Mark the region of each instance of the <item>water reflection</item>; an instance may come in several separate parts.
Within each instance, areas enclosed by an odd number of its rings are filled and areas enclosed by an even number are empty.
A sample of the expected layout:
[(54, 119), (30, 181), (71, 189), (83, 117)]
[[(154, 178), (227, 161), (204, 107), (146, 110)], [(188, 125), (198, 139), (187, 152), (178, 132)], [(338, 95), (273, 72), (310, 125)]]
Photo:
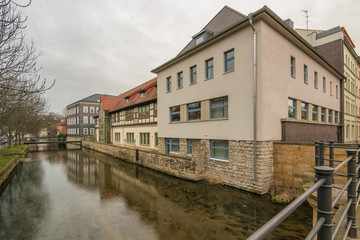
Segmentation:
[[(151, 239), (244, 239), (274, 215), (281, 210), (282, 206), (272, 204), (268, 198), (247, 193), (231, 188), (187, 181), (171, 177), (91, 151), (81, 150), (33, 153), (32, 158), (39, 161), (26, 164), (20, 167), (0, 197), (0, 239)], [(268, 239), (303, 239), (311, 229), (311, 208), (304, 207), (299, 210), (274, 232)], [(23, 184), (24, 178), (31, 174), (37, 176), (37, 180), (27, 181), (27, 192), (18, 187)], [(37, 203), (25, 201), (26, 195), (31, 195)], [(25, 223), (21, 223), (23, 214)]]

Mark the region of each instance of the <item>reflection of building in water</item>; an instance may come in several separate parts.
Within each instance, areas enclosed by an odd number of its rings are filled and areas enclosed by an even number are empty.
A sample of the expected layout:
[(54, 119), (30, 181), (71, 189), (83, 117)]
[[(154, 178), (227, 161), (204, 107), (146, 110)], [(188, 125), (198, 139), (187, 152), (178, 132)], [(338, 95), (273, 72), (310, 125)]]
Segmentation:
[(97, 185), (96, 172), (96, 158), (92, 157), (87, 153), (80, 151), (68, 151), (67, 154), (67, 173), (69, 180), (88, 187), (95, 186)]

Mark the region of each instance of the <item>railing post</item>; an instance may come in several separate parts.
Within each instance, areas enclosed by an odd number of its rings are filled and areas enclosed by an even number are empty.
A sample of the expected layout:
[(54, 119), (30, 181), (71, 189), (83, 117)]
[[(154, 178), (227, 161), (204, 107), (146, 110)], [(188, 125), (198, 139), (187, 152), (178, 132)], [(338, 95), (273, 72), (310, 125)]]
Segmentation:
[(324, 147), (325, 149), (324, 145), (324, 142), (319, 142), (319, 166), (323, 166), (324, 164)]
[(333, 163), (334, 157), (334, 141), (332, 140), (330, 141), (329, 142), (329, 157), (330, 161), (329, 162), (329, 166), (332, 167), (334, 166), (334, 161)]
[(357, 238), (356, 216), (356, 202), (357, 204), (356, 190), (357, 180), (356, 182), (357, 177), (356, 170), (356, 158), (357, 150), (347, 150), (347, 156), (349, 157), (353, 157), (349, 161), (347, 165), (348, 177), (348, 181), (351, 177), (353, 179), (352, 180), (348, 188), (348, 201), (352, 200), (352, 202), (348, 211), (347, 218), (347, 222), (348, 224), (351, 219), (351, 225), (350, 229), (349, 234), (348, 236), (352, 238)]
[(315, 141), (315, 166), (319, 166), (319, 153), (320, 155), (319, 148), (319, 141)]
[(327, 166), (315, 166), (316, 181), (319, 181), (321, 179), (326, 179), (325, 183), (317, 190), (317, 221), (321, 218), (325, 218), (325, 222), (319, 231), (317, 237), (318, 240), (327, 240), (332, 238), (332, 187), (334, 170), (335, 169)]

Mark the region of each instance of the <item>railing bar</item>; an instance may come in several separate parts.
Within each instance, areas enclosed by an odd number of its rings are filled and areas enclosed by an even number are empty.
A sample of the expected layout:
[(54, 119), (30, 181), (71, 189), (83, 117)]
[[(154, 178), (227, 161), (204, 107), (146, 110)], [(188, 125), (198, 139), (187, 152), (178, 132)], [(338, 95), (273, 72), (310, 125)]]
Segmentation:
[(351, 219), (348, 223), (343, 236), (342, 240), (346, 240), (352, 223), (352, 221)]
[(333, 188), (341, 190), (343, 188), (341, 187), (333, 186)]
[(305, 240), (313, 240), (316, 235), (325, 222), (326, 219), (323, 217), (321, 217), (317, 222), (313, 229), (310, 232), (307, 236)]
[(356, 172), (358, 172), (360, 168), (360, 164), (356, 169)]
[(332, 206), (332, 208), (334, 208), (341, 197), (347, 188), (350, 184), (353, 179), (351, 177), (342, 188), (340, 192), (338, 193), (336, 197), (333, 201)]
[(358, 190), (360, 183), (359, 179), (356, 187), (357, 191)]
[(340, 228), (341, 224), (343, 221), (347, 213), (348, 209), (349, 209), (352, 202), (352, 199), (350, 199), (347, 204), (340, 218), (332, 235), (332, 239), (335, 239), (336, 235), (338, 232)]
[(347, 156), (347, 154), (334, 154), (334, 156)]
[(336, 176), (347, 177), (347, 175), (341, 174), (333, 174)]
[(275, 216), (259, 229), (248, 238), (248, 240), (255, 240), (262, 239), (281, 223), (285, 219), (293, 212), (310, 196), (322, 185), (326, 182), (325, 178), (321, 178), (323, 179), (318, 180), (315, 184), (302, 194), (290, 204), (279, 213)]
[(349, 162), (352, 158), (352, 156), (350, 156), (347, 158), (340, 164), (335, 168), (334, 172), (336, 172), (343, 166)]
[(360, 199), (359, 195), (360, 197), (360, 194), (357, 195), (357, 201), (356, 208), (357, 210), (359, 203)]

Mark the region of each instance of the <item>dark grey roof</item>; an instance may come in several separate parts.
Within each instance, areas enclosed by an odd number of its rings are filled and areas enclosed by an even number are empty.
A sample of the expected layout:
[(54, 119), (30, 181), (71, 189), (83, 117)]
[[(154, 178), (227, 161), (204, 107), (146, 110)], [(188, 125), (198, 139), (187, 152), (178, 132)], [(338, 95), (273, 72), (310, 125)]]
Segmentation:
[(91, 95), (87, 97), (72, 103), (68, 105), (67, 106), (67, 107), (74, 104), (81, 102), (96, 103), (100, 103), (100, 97), (104, 96), (105, 97), (116, 97), (112, 95), (102, 94), (94, 94), (92, 95)]
[(328, 36), (329, 35), (333, 34), (337, 32), (340, 32), (341, 30), (340, 26), (338, 26), (330, 29), (316, 34), (316, 39), (317, 39)]
[[(232, 25), (246, 18), (246, 15), (243, 14), (227, 6), (224, 6), (216, 15), (200, 32), (207, 31), (213, 33), (213, 35), (216, 35), (223, 30)], [(194, 43), (192, 39), (178, 55), (180, 55), (194, 47)], [(197, 37), (198, 33), (194, 35)]]

